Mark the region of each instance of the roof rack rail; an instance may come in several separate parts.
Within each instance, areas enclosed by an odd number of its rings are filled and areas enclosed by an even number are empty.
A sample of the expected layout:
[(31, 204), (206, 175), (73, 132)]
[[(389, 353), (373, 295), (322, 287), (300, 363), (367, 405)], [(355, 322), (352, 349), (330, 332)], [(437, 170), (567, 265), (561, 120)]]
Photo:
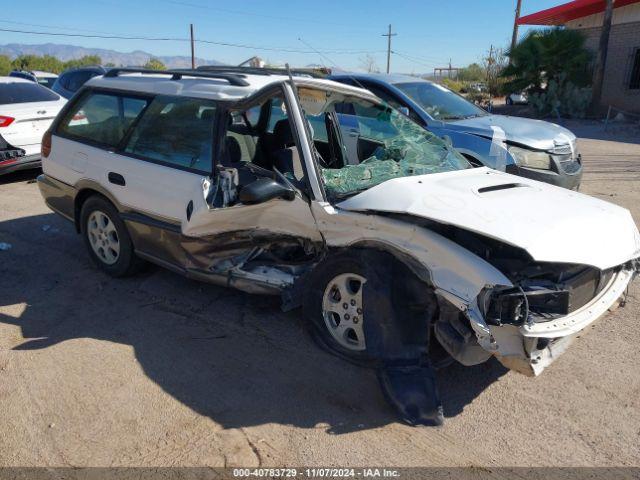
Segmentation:
[[(284, 68), (265, 67), (235, 66), (213, 65), (206, 65), (197, 67), (197, 71), (210, 72), (226, 72), (242, 74), (267, 75), (287, 75), (288, 71)], [(291, 69), (292, 75), (305, 76), (316, 78), (322, 78), (322, 72), (316, 69)]]
[(171, 80), (180, 80), (183, 76), (218, 79), (226, 80), (230, 85), (237, 86), (247, 86), (250, 84), (238, 75), (223, 72), (219, 73), (191, 70), (153, 70), (141, 68), (113, 68), (105, 73), (104, 78), (113, 78), (117, 77), (122, 73), (133, 73), (161, 75), (171, 75)]

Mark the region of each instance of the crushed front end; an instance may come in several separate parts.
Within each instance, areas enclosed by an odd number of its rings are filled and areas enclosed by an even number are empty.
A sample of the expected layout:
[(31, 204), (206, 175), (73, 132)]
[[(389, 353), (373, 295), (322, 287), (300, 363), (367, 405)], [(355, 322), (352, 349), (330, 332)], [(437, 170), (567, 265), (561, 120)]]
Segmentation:
[(479, 296), (476, 303), (469, 308), (466, 314), (481, 347), (495, 355), (502, 364), (509, 368), (530, 376), (537, 375), (565, 350), (578, 333), (622, 301), (629, 283), (640, 271), (640, 259), (634, 259), (622, 265), (605, 270), (600, 270), (594, 267), (577, 265), (534, 263), (520, 272), (511, 287), (495, 287), (485, 289)]

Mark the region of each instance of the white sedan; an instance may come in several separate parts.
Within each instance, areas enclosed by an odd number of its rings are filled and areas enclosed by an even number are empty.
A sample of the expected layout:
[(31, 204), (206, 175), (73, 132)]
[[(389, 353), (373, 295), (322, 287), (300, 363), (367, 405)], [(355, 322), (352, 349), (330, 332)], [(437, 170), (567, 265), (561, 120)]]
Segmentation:
[(520, 104), (525, 105), (523, 104), (528, 104), (528, 97), (526, 93), (524, 92), (517, 92), (506, 95), (505, 102), (508, 105), (513, 105)]
[(64, 98), (49, 89), (31, 81), (15, 77), (0, 77), (0, 175), (6, 173), (21, 169), (40, 167), (40, 151), (42, 137), (66, 102)]

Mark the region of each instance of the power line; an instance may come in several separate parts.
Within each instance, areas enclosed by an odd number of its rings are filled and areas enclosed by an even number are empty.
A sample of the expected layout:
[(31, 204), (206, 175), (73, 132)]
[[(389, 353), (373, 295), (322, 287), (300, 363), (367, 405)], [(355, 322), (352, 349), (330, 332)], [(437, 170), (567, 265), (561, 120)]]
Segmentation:
[[(282, 16), (279, 15), (265, 14), (255, 12), (230, 9), (201, 4), (188, 1), (172, 0), (159, 0), (164, 3), (189, 7), (222, 12), (235, 15), (239, 15), (277, 20), (289, 22), (312, 23), (317, 24), (318, 20), (310, 17), (306, 18)], [(353, 24), (322, 21), (320, 22), (324, 25), (329, 25), (347, 27), (353, 31)], [(372, 32), (373, 30), (369, 29), (365, 30), (359, 28), (359, 31), (368, 31)]]
[(0, 31), (7, 32), (27, 34), (43, 35), (56, 36), (73, 37), (90, 38), (111, 39), (139, 40), (160, 41), (188, 41), (188, 39), (179, 38), (159, 37), (126, 36), (87, 34), (77, 34), (54, 32), (50, 32), (32, 31), (0, 28)]
[[(48, 32), (24, 30), (0, 28), (0, 31), (6, 32), (27, 34), (87, 38), (110, 39), (133, 40), (190, 42), (191, 38), (165, 37), (128, 36), (112, 35), (82, 34), (53, 32)], [(302, 53), (307, 54), (318, 53), (314, 50), (306, 50), (289, 47), (273, 47), (234, 43), (200, 39), (193, 40), (199, 43), (238, 48), (267, 51), (275, 51), (289, 53)], [(323, 53), (338, 54), (353, 54), (378, 53), (381, 51), (365, 50), (327, 50)]]
[(442, 59), (437, 59), (434, 57), (417, 57), (403, 53), (399, 52), (396, 50), (392, 50), (392, 53), (399, 56), (418, 64), (429, 67), (433, 66), (424, 62), (445, 63), (446, 61)]
[(45, 28), (49, 28), (61, 30), (69, 30), (73, 31), (93, 33), (102, 34), (110, 34), (110, 32), (77, 28), (65, 26), (55, 26), (39, 24), (35, 24), (16, 21), (10, 20), (0, 20), (0, 23), (5, 23), (25, 26), (34, 27)]

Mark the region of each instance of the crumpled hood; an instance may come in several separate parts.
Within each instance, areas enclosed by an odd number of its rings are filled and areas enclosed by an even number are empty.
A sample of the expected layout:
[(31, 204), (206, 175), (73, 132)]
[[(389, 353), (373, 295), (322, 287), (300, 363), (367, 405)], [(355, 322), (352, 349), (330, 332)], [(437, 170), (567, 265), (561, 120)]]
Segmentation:
[(413, 215), (452, 225), (490, 237), (524, 249), (537, 261), (584, 264), (604, 269), (619, 265), (640, 256), (640, 235), (629, 211), (610, 203), (576, 192), (486, 168), (478, 168), (459, 171), (393, 179), (376, 186), (337, 204), (339, 208), (355, 211), (377, 211)]
[(484, 116), (454, 121), (445, 122), (445, 128), (466, 133), (493, 138), (497, 129), (503, 130), (506, 140), (524, 145), (534, 149), (545, 150), (551, 149), (555, 146), (575, 142), (576, 137), (572, 132), (563, 127), (546, 121), (499, 115), (488, 115)]

